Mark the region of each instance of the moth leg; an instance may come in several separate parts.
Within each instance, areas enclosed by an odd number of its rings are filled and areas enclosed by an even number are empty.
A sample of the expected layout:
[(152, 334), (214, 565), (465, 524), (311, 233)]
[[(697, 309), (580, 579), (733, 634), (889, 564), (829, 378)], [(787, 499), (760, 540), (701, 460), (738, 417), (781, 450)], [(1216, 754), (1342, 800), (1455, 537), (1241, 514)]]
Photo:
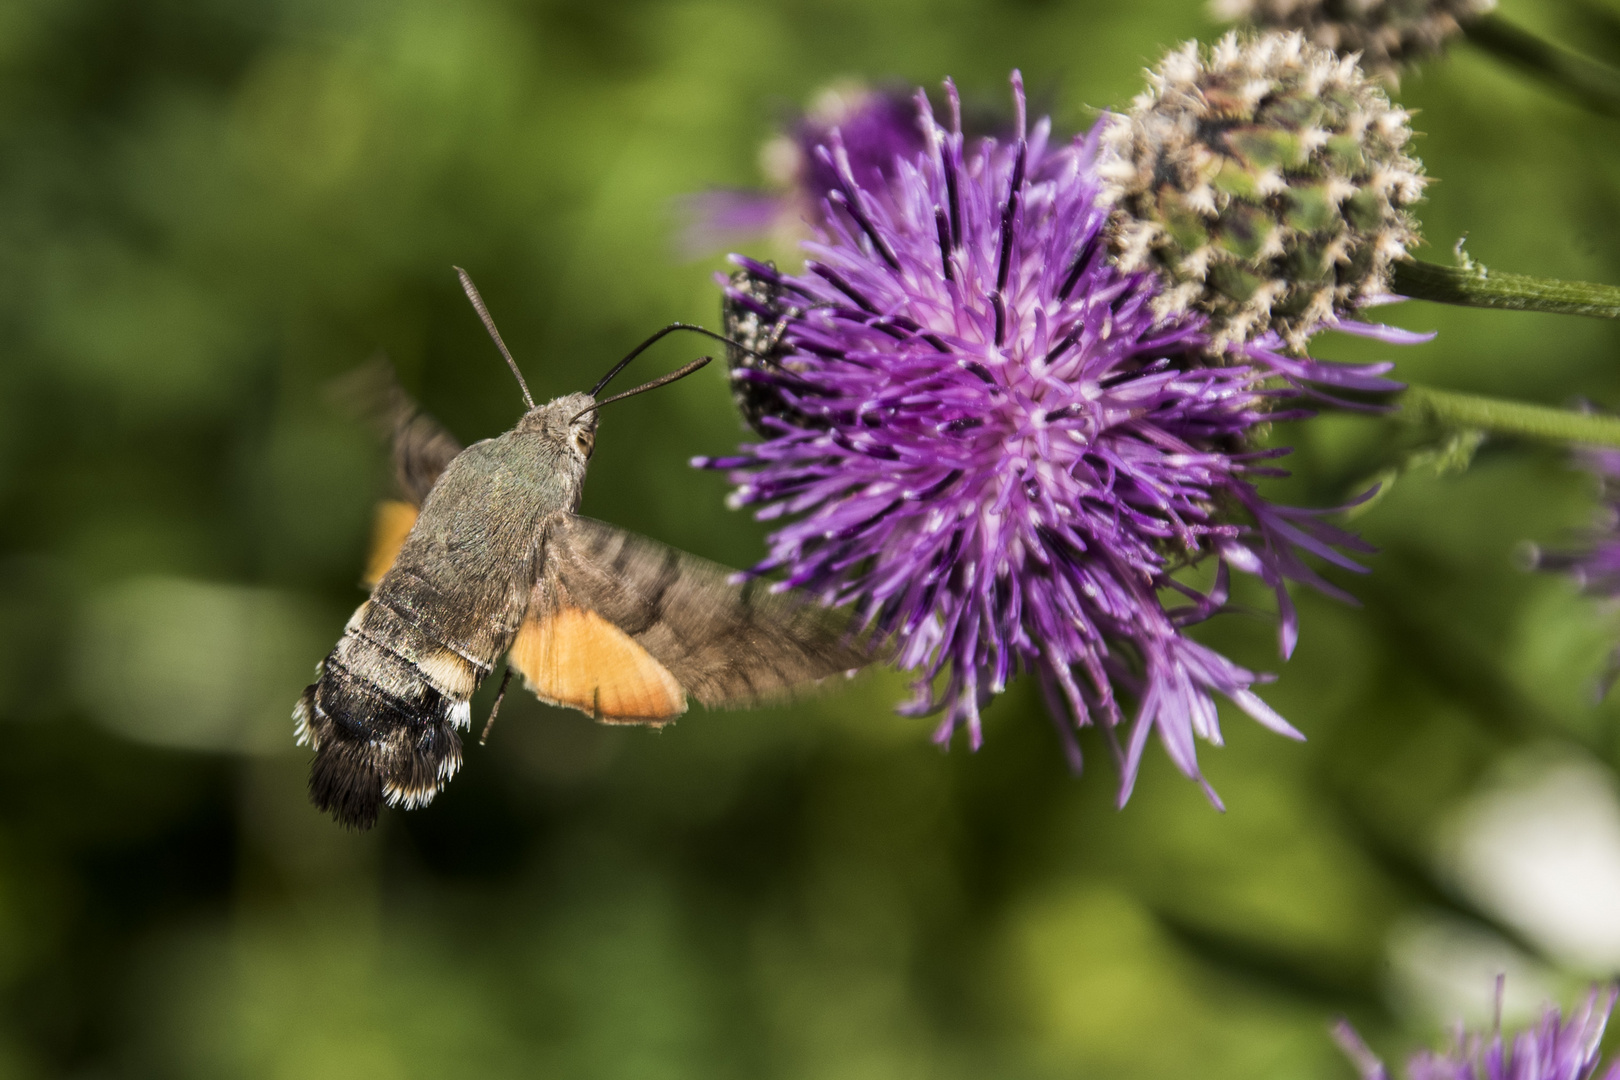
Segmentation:
[(831, 302), (821, 302), (805, 307), (788, 307), (772, 326), (763, 345), (758, 351), (764, 353), (764, 362), (780, 368), (778, 353), (782, 340), (792, 323), (812, 311), (838, 307), (838, 304)]
[(479, 739), (480, 745), (485, 745), (490, 733), (503, 700), (512, 676), (512, 668), (507, 665), (494, 702)]

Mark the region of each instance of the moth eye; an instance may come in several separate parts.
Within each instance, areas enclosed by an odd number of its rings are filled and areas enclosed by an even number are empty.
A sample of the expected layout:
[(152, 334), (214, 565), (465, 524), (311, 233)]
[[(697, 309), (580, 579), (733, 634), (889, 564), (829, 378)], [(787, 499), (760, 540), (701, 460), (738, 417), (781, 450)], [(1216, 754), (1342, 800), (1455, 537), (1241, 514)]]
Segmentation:
[(583, 457), (587, 459), (591, 457), (594, 447), (594, 432), (584, 429), (576, 429), (573, 434), (573, 441), (576, 448)]

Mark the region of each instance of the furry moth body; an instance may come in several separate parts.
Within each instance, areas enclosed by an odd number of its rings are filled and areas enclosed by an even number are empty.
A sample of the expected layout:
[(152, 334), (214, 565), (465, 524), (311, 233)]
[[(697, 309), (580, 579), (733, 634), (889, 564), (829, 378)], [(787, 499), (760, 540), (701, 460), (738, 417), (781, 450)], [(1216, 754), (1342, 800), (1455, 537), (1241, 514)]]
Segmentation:
[(597, 427), (596, 398), (574, 393), (529, 410), (510, 432), (463, 449), (437, 423), (418, 411), (389, 380), (384, 390), (398, 478), (409, 502), (384, 504), (368, 576), (374, 586), (294, 709), (297, 739), (315, 751), (309, 784), (312, 801), (344, 824), (365, 829), (374, 824), (382, 804), (411, 809), (429, 803), (461, 766), (460, 733), (470, 725), (469, 699), (503, 655), (541, 700), (580, 709), (605, 722), (661, 724), (684, 712), (688, 693), (707, 706), (753, 705), (807, 682), (862, 666), (871, 658), (848, 632), (848, 620), (797, 595), (772, 593), (764, 583), (733, 585), (726, 569), (576, 513)]

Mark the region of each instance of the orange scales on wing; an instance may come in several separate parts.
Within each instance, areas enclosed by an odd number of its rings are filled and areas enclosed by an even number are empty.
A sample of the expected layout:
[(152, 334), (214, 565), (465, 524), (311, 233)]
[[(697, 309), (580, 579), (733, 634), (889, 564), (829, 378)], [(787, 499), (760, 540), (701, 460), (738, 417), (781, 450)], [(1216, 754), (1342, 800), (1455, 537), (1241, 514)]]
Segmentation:
[(511, 648), (509, 659), (538, 698), (549, 703), (579, 709), (604, 722), (662, 724), (686, 711), (686, 694), (675, 677), (627, 634), (594, 612), (566, 605), (549, 614), (532, 613), (525, 619)]
[(372, 540), (362, 580), (366, 587), (372, 588), (385, 576), (396, 560), (405, 541), (419, 514), (419, 508), (411, 503), (395, 500), (387, 500), (379, 503), (374, 518)]

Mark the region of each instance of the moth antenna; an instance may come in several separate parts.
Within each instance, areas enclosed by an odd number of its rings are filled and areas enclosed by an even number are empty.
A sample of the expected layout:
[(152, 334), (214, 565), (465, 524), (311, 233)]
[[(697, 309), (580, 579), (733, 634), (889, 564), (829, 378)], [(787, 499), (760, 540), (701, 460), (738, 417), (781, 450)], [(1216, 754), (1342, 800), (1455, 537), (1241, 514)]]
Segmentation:
[(682, 330), (690, 331), (704, 335), (758, 357), (765, 355), (745, 345), (697, 325), (674, 322), (654, 333), (632, 350), (609, 370), (588, 393), (593, 398), (618, 374), (634, 359), (652, 345), (671, 333)]
[(686, 377), (711, 362), (712, 358), (704, 355), (675, 371), (641, 385), (633, 389), (594, 403), (573, 416), (570, 420), (570, 425), (579, 418), (608, 404), (652, 390)]
[(512, 668), (508, 666), (498, 689), (496, 697), (479, 739), (480, 746), (486, 744), (500, 707), (512, 676)]
[(533, 410), (536, 406), (526, 382), (513, 357), (503, 340), (478, 290), (465, 270), (457, 266), (456, 271), (466, 295), (478, 314), (491, 337), (508, 364), (518, 382), (528, 409)]

